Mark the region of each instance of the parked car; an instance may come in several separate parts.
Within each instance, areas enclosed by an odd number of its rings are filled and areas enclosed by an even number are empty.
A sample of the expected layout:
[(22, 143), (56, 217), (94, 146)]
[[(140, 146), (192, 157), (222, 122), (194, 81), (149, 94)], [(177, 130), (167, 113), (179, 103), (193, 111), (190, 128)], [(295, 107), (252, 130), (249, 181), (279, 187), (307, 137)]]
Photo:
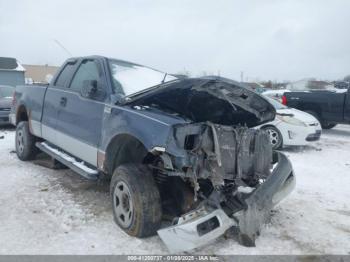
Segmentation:
[(276, 116), (274, 120), (268, 123), (266, 123), (258, 127), (264, 130), (269, 134), (270, 141), (274, 149), (279, 149), (285, 146), (303, 146), (308, 144), (311, 142), (319, 140), (322, 132), (321, 126), (317, 119), (311, 115), (307, 113), (285, 106), (273, 99), (268, 98), (269, 102), (275, 107), (276, 111)]
[[(146, 237), (157, 233), (172, 252), (189, 250), (207, 243), (218, 237), (231, 227), (237, 227), (240, 242), (246, 245), (253, 245), (262, 223), (268, 219), (271, 209), (294, 188), (295, 182), (292, 166), (287, 157), (279, 152), (273, 152), (266, 132), (249, 128), (271, 121), (275, 116), (275, 109), (265, 98), (246, 89), (236, 82), (228, 79), (217, 77), (190, 78), (178, 79), (165, 73), (133, 63), (97, 56), (68, 59), (48, 86), (16, 86), (14, 106), (11, 112), (11, 120), (16, 126), (16, 153), (21, 160), (32, 160), (40, 149), (86, 178), (96, 180), (105, 177), (110, 178), (111, 201), (115, 221), (129, 236)], [(172, 226), (160, 228), (162, 214), (172, 218)]]
[(313, 115), (313, 116), (319, 120), (323, 129), (330, 129), (334, 127), (338, 124), (350, 124), (350, 90), (343, 89), (345, 90), (316, 90), (293, 92), (288, 92), (283, 95), (282, 100), (283, 104), (303, 111)]
[(14, 90), (14, 88), (10, 86), (4, 85), (0, 85), (0, 124), (9, 124), (9, 116), (12, 103), (12, 98)]

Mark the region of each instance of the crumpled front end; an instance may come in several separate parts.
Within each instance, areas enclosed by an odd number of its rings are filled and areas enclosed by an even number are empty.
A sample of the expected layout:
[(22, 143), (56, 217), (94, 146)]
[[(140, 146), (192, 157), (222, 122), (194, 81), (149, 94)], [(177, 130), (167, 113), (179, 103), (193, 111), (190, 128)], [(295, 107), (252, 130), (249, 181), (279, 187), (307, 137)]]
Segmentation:
[(253, 246), (260, 231), (261, 225), (265, 223), (269, 216), (271, 209), (281, 200), (292, 191), (295, 185), (295, 179), (291, 164), (284, 154), (272, 151), (268, 136), (264, 131), (238, 127), (226, 126), (209, 123), (196, 123), (198, 124), (178, 126), (174, 128), (173, 136), (169, 141), (169, 151), (183, 147), (183, 156), (179, 151), (177, 157), (172, 156), (168, 151), (162, 153), (161, 158), (167, 163), (158, 169), (162, 174), (175, 178), (180, 178), (181, 182), (174, 180), (169, 184), (173, 189), (166, 189), (166, 194), (171, 191), (175, 193), (181, 206), (171, 225), (158, 231), (159, 235), (171, 252), (177, 252), (190, 250), (210, 242), (223, 234), (229, 229), (233, 227), (237, 229), (240, 243), (247, 246)]
[(282, 153), (273, 153), (268, 135), (262, 130), (249, 129), (271, 121), (275, 118), (275, 109), (266, 99), (232, 80), (219, 77), (206, 77), (204, 78), (191, 78), (170, 82), (130, 97), (126, 104), (132, 107), (141, 108), (143, 113), (154, 113), (160, 115), (182, 120), (182, 123), (170, 124), (168, 139), (154, 144), (151, 157), (145, 160), (151, 164), (161, 197), (163, 214), (172, 222), (170, 227), (159, 230), (159, 235), (173, 252), (189, 250), (209, 242), (222, 234), (231, 227), (236, 227), (242, 244), (252, 246), (259, 232), (261, 224), (265, 222), (272, 207), (292, 189), (295, 182), (291, 165)]

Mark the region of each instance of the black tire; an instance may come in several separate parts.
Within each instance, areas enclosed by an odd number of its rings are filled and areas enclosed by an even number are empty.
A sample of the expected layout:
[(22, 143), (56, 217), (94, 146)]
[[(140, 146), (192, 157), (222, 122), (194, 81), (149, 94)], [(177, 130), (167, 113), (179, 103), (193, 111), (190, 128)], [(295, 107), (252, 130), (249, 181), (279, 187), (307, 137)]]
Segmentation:
[(267, 126), (262, 128), (264, 130), (268, 133), (272, 147), (275, 150), (282, 148), (283, 143), (283, 139), (281, 134), (279, 130), (273, 126)]
[(129, 235), (142, 238), (154, 235), (160, 227), (162, 215), (161, 202), (160, 194), (151, 172), (145, 165), (139, 164), (125, 164), (116, 168), (113, 174), (110, 186), (110, 191), (113, 213), (115, 222)]
[(37, 154), (39, 151), (37, 147), (35, 146), (36, 138), (36, 137), (31, 134), (29, 130), (29, 125), (27, 121), (23, 121), (18, 124), (16, 128), (16, 151), (17, 155), (20, 160), (25, 161), (34, 159)]
[(337, 124), (325, 123), (321, 123), (322, 129), (330, 129), (334, 128)]

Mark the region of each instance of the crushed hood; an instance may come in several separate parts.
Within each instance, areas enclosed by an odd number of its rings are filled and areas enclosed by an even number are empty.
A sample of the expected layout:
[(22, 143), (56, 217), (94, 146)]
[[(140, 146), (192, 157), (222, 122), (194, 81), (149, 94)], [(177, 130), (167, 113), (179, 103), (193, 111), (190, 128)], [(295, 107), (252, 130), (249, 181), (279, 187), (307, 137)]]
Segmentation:
[(251, 127), (259, 125), (274, 120), (276, 112), (274, 108), (266, 99), (232, 80), (220, 77), (203, 77), (201, 78), (190, 78), (178, 80), (163, 84), (140, 93), (129, 96), (125, 103), (134, 106), (143, 106), (153, 108), (188, 119), (194, 122), (200, 122), (209, 121), (217, 124), (228, 125), (244, 125)]

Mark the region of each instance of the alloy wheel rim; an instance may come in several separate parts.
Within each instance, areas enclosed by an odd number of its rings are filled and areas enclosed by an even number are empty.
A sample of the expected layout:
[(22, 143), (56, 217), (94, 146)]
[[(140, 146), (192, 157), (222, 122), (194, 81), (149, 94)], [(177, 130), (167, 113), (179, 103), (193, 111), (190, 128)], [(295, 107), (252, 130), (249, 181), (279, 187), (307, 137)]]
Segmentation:
[(268, 132), (271, 144), (274, 146), (278, 145), (279, 141), (279, 134), (277, 133), (278, 132), (272, 129), (267, 129), (267, 133)]
[(130, 191), (126, 183), (122, 181), (119, 181), (116, 186), (113, 193), (113, 201), (115, 212), (115, 214), (119, 224), (123, 226), (121, 227), (127, 228), (131, 225), (133, 216), (133, 205), (131, 196)]
[(17, 147), (20, 153), (22, 153), (24, 149), (24, 138), (23, 133), (20, 129), (20, 131), (18, 131), (17, 136)]

